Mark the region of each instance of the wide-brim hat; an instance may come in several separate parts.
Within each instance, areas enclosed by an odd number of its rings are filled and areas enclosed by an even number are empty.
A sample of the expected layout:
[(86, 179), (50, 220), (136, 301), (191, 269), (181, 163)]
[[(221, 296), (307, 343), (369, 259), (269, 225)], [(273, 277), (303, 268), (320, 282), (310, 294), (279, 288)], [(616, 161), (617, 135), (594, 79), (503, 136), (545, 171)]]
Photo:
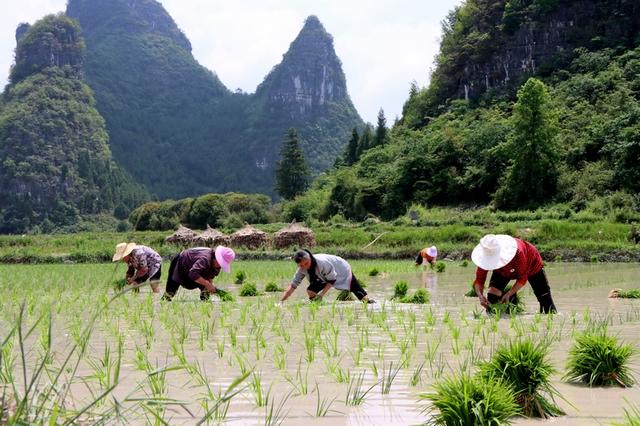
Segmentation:
[(478, 245), (473, 250), (471, 256), (473, 262), (479, 267), (486, 270), (493, 270), (498, 269), (508, 264), (515, 256), (517, 249), (517, 244), (516, 239), (508, 235), (500, 235), (488, 234), (483, 237)]
[(435, 258), (437, 257), (438, 253), (436, 246), (432, 246), (428, 248), (426, 252), (430, 257)]
[(224, 272), (229, 273), (231, 269), (230, 265), (235, 258), (235, 252), (230, 248), (223, 246), (217, 246), (215, 250), (215, 259)]
[(125, 242), (117, 244), (115, 253), (112, 258), (112, 261), (115, 262), (120, 260), (129, 255), (137, 246), (137, 244), (133, 242), (128, 243)]

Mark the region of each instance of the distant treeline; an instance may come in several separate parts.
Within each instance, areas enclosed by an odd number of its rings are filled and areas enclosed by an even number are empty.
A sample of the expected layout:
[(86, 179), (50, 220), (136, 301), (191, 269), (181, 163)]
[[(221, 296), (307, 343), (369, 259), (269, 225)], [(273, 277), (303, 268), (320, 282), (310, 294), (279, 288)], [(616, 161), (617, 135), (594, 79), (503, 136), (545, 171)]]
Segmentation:
[(236, 228), (241, 226), (245, 223), (265, 223), (270, 222), (271, 200), (268, 196), (260, 194), (241, 194), (237, 193), (215, 194), (211, 193), (195, 198), (187, 198), (179, 200), (169, 200), (158, 202), (148, 202), (135, 209), (128, 218), (135, 230), (143, 231), (148, 230), (169, 230), (174, 229), (180, 224), (197, 229), (203, 229), (208, 225), (212, 227)]

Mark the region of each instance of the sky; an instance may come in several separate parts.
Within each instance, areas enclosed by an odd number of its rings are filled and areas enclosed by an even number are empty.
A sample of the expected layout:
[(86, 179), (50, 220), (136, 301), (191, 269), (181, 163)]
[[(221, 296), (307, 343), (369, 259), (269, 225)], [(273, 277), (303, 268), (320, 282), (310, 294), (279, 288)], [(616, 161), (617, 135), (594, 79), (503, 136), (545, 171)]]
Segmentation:
[[(390, 125), (400, 115), (412, 81), (422, 87), (427, 85), (434, 58), (438, 51), (441, 32), (440, 22), (461, 0), (199, 0), (159, 0), (191, 41), (194, 56), (202, 65), (215, 72), (226, 86), (233, 91), (239, 88), (248, 93), (252, 93), (272, 68), (279, 63), (303, 25), (305, 18), (315, 14), (333, 37), (336, 53), (341, 60), (346, 77), (348, 91), (357, 110), (366, 121), (374, 123), (381, 107)], [(0, 0), (2, 11), (0, 15), (0, 87), (6, 84), (15, 46), (15, 29), (20, 22), (32, 23), (46, 14), (64, 11), (67, 0)]]

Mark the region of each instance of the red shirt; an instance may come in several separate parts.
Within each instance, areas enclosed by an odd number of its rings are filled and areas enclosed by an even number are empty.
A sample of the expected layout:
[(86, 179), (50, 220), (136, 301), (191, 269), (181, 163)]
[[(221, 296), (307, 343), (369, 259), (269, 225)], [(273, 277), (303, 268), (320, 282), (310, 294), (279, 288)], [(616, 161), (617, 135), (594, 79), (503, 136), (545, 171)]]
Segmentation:
[[(534, 245), (528, 242), (516, 238), (517, 246), (515, 257), (506, 265), (494, 271), (506, 278), (515, 279), (517, 284), (522, 284), (526, 283), (529, 277), (538, 273), (543, 267), (542, 259), (538, 251)], [(483, 289), (487, 277), (488, 271), (478, 267), (476, 271), (476, 278), (474, 284), (482, 284)]]

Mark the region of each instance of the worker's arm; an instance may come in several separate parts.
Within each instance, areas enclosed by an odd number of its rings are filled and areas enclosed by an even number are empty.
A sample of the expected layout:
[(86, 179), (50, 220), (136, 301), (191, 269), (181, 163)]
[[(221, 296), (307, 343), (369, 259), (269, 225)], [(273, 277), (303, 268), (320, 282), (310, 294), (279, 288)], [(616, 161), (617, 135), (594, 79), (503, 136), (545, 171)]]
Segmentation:
[(293, 284), (290, 284), (289, 286), (284, 292), (280, 300), (280, 302), (283, 302), (287, 300), (295, 290), (297, 287), (298, 286), (293, 286)]
[(199, 277), (194, 281), (204, 287), (208, 292), (212, 294), (216, 292), (216, 288), (211, 281), (205, 279), (201, 277)]
[(476, 271), (476, 278), (474, 282), (474, 289), (481, 305), (486, 308), (488, 305), (488, 301), (484, 295), (484, 287), (488, 271), (478, 267)]

